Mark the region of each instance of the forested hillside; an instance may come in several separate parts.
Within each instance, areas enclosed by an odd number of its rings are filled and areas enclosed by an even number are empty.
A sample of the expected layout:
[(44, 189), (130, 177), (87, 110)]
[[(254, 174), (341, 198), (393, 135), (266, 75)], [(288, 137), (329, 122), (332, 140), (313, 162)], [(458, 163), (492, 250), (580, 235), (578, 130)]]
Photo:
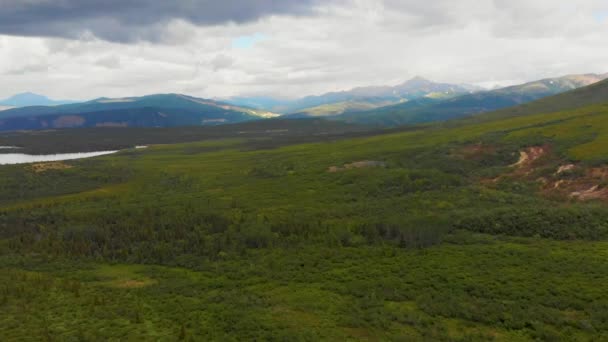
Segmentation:
[(257, 136), (151, 146), (142, 150), (130, 149), (102, 158), (57, 163), (42, 168), (27, 164), (0, 167), (0, 276), (4, 287), (0, 288), (0, 335), (8, 340), (75, 339), (248, 340), (545, 340), (602, 340), (608, 338), (606, 251), (608, 247), (608, 189), (604, 180), (608, 172), (608, 104), (581, 103), (563, 111), (487, 119), (477, 123), (460, 123), (454, 127), (428, 126), (374, 135), (298, 143), (259, 144), (266, 139)]

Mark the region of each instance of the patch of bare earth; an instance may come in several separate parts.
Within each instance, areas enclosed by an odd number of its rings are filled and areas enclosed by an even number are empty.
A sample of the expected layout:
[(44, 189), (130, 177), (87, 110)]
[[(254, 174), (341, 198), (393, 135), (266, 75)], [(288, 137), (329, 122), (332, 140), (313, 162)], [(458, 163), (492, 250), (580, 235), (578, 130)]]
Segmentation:
[[(519, 152), (520, 156), (516, 163), (509, 165), (513, 170), (512, 171), (501, 175), (495, 178), (481, 180), (481, 184), (494, 184), (502, 179), (509, 178), (523, 178), (530, 175), (539, 165), (539, 159), (549, 154), (550, 150), (549, 146), (532, 146), (534, 147), (529, 147)], [(543, 177), (536, 180), (546, 185), (550, 181)]]
[(603, 180), (608, 179), (608, 167), (599, 167), (595, 168), (591, 168), (589, 171), (589, 176), (595, 178)]
[(571, 171), (575, 169), (576, 165), (572, 164), (565, 164), (567, 165), (563, 165), (559, 166), (558, 170), (557, 170), (556, 174), (562, 174), (565, 172)]
[(64, 163), (62, 162), (44, 162), (46, 163), (41, 163), (31, 164), (29, 167), (31, 170), (37, 173), (45, 172), (51, 170), (63, 170), (72, 168), (72, 166)]
[(548, 153), (548, 146), (533, 146), (535, 147), (530, 147), (524, 150), (520, 151), (520, 158), (516, 163), (511, 165), (511, 166), (527, 172), (531, 171), (533, 164), (540, 158)]
[(557, 193), (569, 198), (583, 201), (592, 200), (608, 200), (608, 188), (604, 184), (608, 178), (608, 167), (599, 167), (581, 170), (580, 175), (574, 178), (568, 179), (559, 179), (565, 172), (579, 169), (579, 166), (572, 164), (567, 164), (559, 167), (554, 176), (554, 180), (548, 183), (544, 188), (544, 192), (549, 193)]
[(535, 180), (540, 184), (540, 193), (547, 196), (557, 196), (564, 199), (572, 199), (581, 201), (598, 200), (604, 200), (608, 201), (608, 187), (604, 185), (608, 179), (608, 166), (584, 169), (583, 167), (572, 163), (565, 163), (556, 167), (555, 171), (550, 174), (545, 175), (535, 179), (531, 178), (534, 172), (548, 166), (551, 162), (551, 158), (542, 158), (551, 154), (551, 150), (549, 146), (533, 146), (520, 151), (520, 156), (517, 162), (511, 165), (513, 170), (494, 179), (482, 180), (482, 183), (489, 185), (496, 184), (499, 180), (507, 178)]
[(151, 285), (152, 282), (150, 281), (127, 280), (126, 280), (116, 284), (116, 287), (121, 288), (140, 288), (145, 287)]
[(496, 146), (487, 145), (480, 143), (468, 145), (458, 149), (452, 151), (452, 156), (465, 159), (470, 159), (474, 160), (483, 158), (484, 156), (496, 153)]
[(604, 199), (608, 199), (608, 188), (602, 188), (598, 185), (594, 185), (590, 187), (590, 188), (572, 192), (569, 196), (583, 201), (589, 200)]
[(375, 168), (379, 167), (383, 168), (386, 167), (386, 163), (379, 161), (372, 161), (367, 160), (363, 161), (359, 161), (351, 163), (345, 164), (344, 163), (343, 167), (333, 166), (329, 167), (327, 171), (331, 173), (333, 173), (352, 169), (371, 168)]

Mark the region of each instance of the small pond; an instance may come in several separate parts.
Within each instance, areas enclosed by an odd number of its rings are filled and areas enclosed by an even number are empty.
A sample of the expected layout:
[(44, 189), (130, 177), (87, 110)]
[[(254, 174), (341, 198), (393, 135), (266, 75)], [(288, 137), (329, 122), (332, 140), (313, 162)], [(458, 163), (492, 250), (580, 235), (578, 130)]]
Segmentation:
[(39, 155), (32, 155), (17, 153), (0, 153), (0, 165), (17, 164), (31, 163), (40, 162), (57, 161), (70, 160), (94, 157), (111, 154), (118, 152), (119, 151), (100, 151), (98, 152), (68, 153), (61, 154)]

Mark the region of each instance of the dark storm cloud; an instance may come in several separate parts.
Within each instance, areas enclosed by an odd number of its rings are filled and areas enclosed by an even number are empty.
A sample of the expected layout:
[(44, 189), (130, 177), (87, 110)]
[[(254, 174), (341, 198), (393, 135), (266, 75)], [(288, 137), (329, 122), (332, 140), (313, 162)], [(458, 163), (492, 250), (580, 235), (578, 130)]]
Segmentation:
[(303, 15), (312, 14), (315, 6), (321, 0), (103, 0), (0, 0), (0, 34), (22, 36), (37, 36), (71, 38), (82, 38), (89, 34), (105, 40), (117, 42), (128, 42), (141, 40), (150, 41), (161, 41), (167, 24), (174, 19), (181, 19), (196, 25), (215, 25), (230, 22), (240, 23), (254, 21), (263, 17), (276, 14)]

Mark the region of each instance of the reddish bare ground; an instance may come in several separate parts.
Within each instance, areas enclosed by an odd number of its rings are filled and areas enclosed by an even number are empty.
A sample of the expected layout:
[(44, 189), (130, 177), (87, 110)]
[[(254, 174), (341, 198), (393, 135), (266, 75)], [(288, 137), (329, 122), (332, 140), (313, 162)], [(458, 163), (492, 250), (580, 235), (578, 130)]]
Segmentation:
[[(570, 179), (557, 179), (547, 184), (544, 188), (543, 192), (548, 193), (558, 193), (571, 198), (583, 201), (590, 200), (608, 200), (608, 187), (602, 186), (608, 178), (608, 167), (597, 167), (584, 170), (582, 175), (576, 178)], [(573, 164), (569, 164), (564, 166), (560, 166), (555, 175), (558, 176), (567, 170), (573, 170), (579, 167)]]
[(520, 156), (518, 161), (510, 166), (516, 169), (509, 175), (522, 176), (526, 176), (533, 172), (538, 165), (538, 161), (544, 156), (550, 153), (550, 146), (532, 146), (520, 151)]
[(565, 172), (570, 171), (574, 169), (575, 169), (576, 165), (572, 164), (567, 164), (559, 167), (556, 173), (557, 174), (561, 174)]
[(37, 173), (45, 172), (51, 170), (61, 170), (68, 169), (72, 168), (72, 166), (64, 163), (62, 162), (46, 162), (42, 163), (38, 163), (32, 164), (29, 167), (31, 170)]
[(598, 185), (594, 185), (589, 188), (584, 190), (572, 192), (569, 196), (583, 201), (587, 200), (602, 199), (608, 199), (608, 188), (602, 188)]
[(485, 145), (481, 143), (474, 144), (468, 145), (464, 147), (453, 151), (452, 154), (453, 156), (466, 159), (477, 159), (481, 158), (486, 155), (496, 153), (496, 147), (489, 145)]
[(344, 167), (332, 166), (328, 168), (328, 172), (333, 173), (341, 171), (346, 171), (344, 170), (363, 168), (380, 167), (384, 167), (387, 165), (383, 162), (379, 161), (371, 161), (365, 160), (367, 161), (359, 161), (347, 164), (344, 164)]
[[(595, 200), (603, 200), (608, 201), (608, 187), (603, 185), (608, 179), (608, 166), (584, 169), (578, 165), (569, 163), (558, 166), (554, 173), (535, 179), (540, 185), (540, 193), (549, 196), (558, 196), (582, 201)], [(550, 161), (541, 158), (552, 152), (549, 146), (533, 146), (520, 151), (520, 157), (518, 161), (511, 165), (513, 171), (502, 175), (494, 179), (490, 179), (482, 180), (482, 183), (491, 186), (501, 179), (506, 178), (524, 179), (533, 180), (530, 177), (533, 171), (540, 167), (547, 166)], [(580, 174), (573, 178), (563, 178), (565, 173), (573, 170), (581, 170)]]
[(597, 168), (593, 168), (589, 170), (589, 174), (591, 177), (599, 179), (604, 180), (608, 179), (608, 167), (599, 167)]
[(537, 146), (533, 147), (530, 147), (520, 152), (520, 156), (519, 161), (512, 165), (514, 167), (523, 168), (528, 167), (532, 164), (537, 160), (548, 152), (548, 148), (545, 146)]

